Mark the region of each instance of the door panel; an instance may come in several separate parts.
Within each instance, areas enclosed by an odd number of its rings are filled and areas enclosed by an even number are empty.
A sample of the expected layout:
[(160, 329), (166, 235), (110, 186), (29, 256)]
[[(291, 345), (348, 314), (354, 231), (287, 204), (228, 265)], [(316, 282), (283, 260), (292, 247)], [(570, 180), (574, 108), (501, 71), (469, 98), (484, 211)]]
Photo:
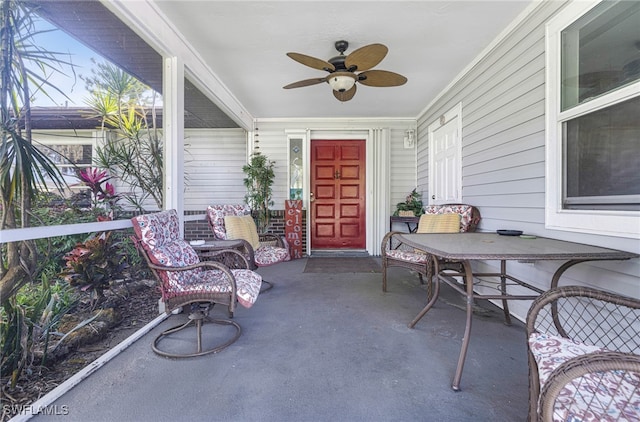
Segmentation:
[(461, 110), (459, 105), (448, 112), (437, 122), (428, 127), (430, 143), (429, 148), (430, 172), (429, 183), (431, 200), (429, 204), (439, 204), (461, 202), (461, 183)]
[(366, 157), (364, 140), (311, 140), (311, 190), (313, 197), (311, 204), (311, 249), (364, 249), (366, 237), (365, 190), (365, 167)]

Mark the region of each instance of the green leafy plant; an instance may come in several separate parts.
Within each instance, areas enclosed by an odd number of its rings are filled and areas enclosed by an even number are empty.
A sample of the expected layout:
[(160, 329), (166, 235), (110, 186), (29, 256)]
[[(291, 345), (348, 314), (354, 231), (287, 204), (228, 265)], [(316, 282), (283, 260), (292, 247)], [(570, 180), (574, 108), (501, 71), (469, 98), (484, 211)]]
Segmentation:
[(95, 63), (96, 67), (92, 71), (92, 76), (83, 77), (91, 96), (86, 102), (92, 109), (92, 117), (97, 117), (101, 119), (105, 142), (96, 148), (96, 164), (129, 186), (131, 190), (121, 196), (138, 210), (143, 211), (147, 200), (152, 199), (159, 210), (163, 207), (163, 157), (161, 132), (156, 125), (155, 103), (157, 94), (137, 79), (110, 63)]
[(414, 216), (421, 216), (423, 213), (423, 203), (421, 199), (422, 195), (418, 193), (416, 189), (413, 189), (411, 193), (407, 196), (405, 201), (397, 204), (396, 207), (397, 208), (393, 215), (398, 216), (400, 211), (412, 211), (414, 214)]
[(51, 282), (48, 277), (43, 276), (40, 283), (29, 284), (20, 289), (17, 294), (0, 309), (0, 337), (3, 341), (1, 346), (2, 358), (0, 366), (0, 372), (2, 376), (11, 376), (11, 385), (15, 386), (18, 377), (25, 366), (33, 360), (33, 347), (37, 344), (42, 344), (44, 352), (42, 356), (41, 364), (44, 364), (47, 358), (47, 351), (50, 337), (59, 323), (62, 316), (71, 310), (77, 301), (73, 290), (64, 282)]
[(249, 163), (242, 168), (246, 176), (243, 181), (247, 191), (245, 198), (246, 203), (250, 206), (254, 214), (259, 232), (265, 232), (269, 225), (270, 215), (269, 207), (273, 205), (272, 196), (272, 187), (275, 177), (274, 169), (275, 162), (269, 160), (266, 156), (259, 153), (254, 153), (251, 157)]
[[(53, 162), (35, 146), (31, 128), (31, 100), (37, 93), (49, 97), (48, 89), (64, 94), (50, 82), (54, 73), (63, 73), (62, 69), (68, 66), (73, 70), (71, 63), (61, 59), (59, 54), (42, 49), (35, 40), (36, 36), (43, 33), (35, 28), (36, 16), (26, 1), (1, 1), (0, 6), (0, 230), (32, 227), (33, 201), (39, 192), (47, 189), (47, 181), (51, 181), (60, 190), (64, 184), (62, 176)], [(42, 265), (37, 242), (32, 240), (5, 243), (1, 246), (2, 258), (0, 262), (0, 298), (2, 307), (0, 317), (1, 371), (3, 375), (11, 375), (11, 384), (15, 384), (23, 369), (29, 362), (30, 347), (33, 342), (33, 331), (37, 324), (48, 334), (48, 321), (41, 321), (41, 315), (51, 302), (52, 292), (46, 275), (40, 277), (40, 286), (36, 281)], [(36, 289), (34, 301), (25, 299), (19, 293), (24, 289)], [(30, 306), (31, 301), (37, 305)]]
[[(108, 289), (115, 278), (120, 277), (122, 272), (127, 267), (125, 256), (122, 252), (119, 241), (109, 231), (95, 234), (91, 236), (83, 242), (76, 244), (74, 248), (64, 256), (65, 266), (60, 275), (72, 286), (91, 294), (94, 308), (104, 297), (104, 290)], [(113, 219), (113, 211), (120, 196), (115, 194), (113, 186), (108, 182), (109, 178), (106, 171), (101, 171), (94, 168), (87, 168), (79, 173), (80, 177), (89, 188), (92, 194), (94, 208), (107, 213), (98, 215), (98, 221), (104, 221)]]
[[(68, 66), (73, 69), (70, 63), (61, 59), (58, 53), (47, 51), (38, 46), (35, 36), (44, 32), (35, 30), (35, 14), (25, 1), (1, 1), (0, 6), (0, 215), (0, 230), (31, 227), (32, 200), (39, 190), (45, 190), (47, 180), (51, 180), (60, 189), (64, 184), (61, 174), (52, 161), (34, 146), (31, 129), (31, 100), (38, 93), (48, 96), (47, 89), (62, 92), (50, 82), (52, 73), (63, 73), (62, 69)], [(0, 263), (0, 298), (5, 301), (13, 296), (31, 277), (38, 265), (37, 249), (33, 240), (10, 242), (3, 246), (3, 259)]]

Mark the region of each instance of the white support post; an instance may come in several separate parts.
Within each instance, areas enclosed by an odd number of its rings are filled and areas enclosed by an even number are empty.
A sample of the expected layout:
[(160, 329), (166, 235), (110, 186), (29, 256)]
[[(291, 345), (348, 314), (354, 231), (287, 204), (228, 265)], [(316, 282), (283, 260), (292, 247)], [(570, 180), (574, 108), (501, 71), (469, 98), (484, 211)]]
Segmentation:
[(372, 206), (367, 207), (367, 216), (369, 223), (367, 233), (367, 250), (372, 255), (380, 255), (379, 246), (383, 238), (387, 231), (390, 196), (390, 128), (370, 129), (369, 136), (372, 141), (368, 150), (367, 180), (370, 187)]
[(163, 84), (163, 124), (164, 142), (163, 157), (164, 168), (163, 197), (164, 209), (176, 209), (180, 223), (180, 232), (184, 234), (184, 66), (182, 60), (177, 57), (165, 57), (164, 61)]

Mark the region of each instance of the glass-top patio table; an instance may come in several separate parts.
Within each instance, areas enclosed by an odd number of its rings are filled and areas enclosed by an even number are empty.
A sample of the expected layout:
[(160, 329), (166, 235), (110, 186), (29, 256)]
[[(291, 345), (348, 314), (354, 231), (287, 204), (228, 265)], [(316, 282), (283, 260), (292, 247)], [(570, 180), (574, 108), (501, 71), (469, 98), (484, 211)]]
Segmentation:
[[(563, 273), (575, 264), (588, 261), (609, 260), (626, 260), (639, 257), (636, 253), (571, 242), (532, 236), (527, 238), (516, 236), (504, 236), (493, 233), (465, 233), (443, 234), (428, 233), (430, 234), (405, 234), (399, 235), (400, 240), (410, 246), (432, 255), (434, 264), (434, 273), (438, 280), (445, 282), (466, 297), (466, 326), (457, 367), (452, 386), (455, 391), (460, 391), (460, 382), (470, 338), (474, 299), (491, 299), (502, 300), (506, 322), (510, 325), (510, 317), (507, 300), (532, 300), (544, 291), (507, 273), (507, 261), (533, 261), (550, 260), (563, 261), (552, 277), (550, 288), (556, 287)], [(479, 294), (474, 291), (473, 277), (500, 278), (498, 294)], [(500, 273), (473, 273), (470, 262), (479, 260), (500, 260)], [(412, 328), (425, 315), (438, 299), (440, 282), (434, 282), (434, 296), (408, 326)], [(508, 294), (508, 285), (521, 286), (529, 290), (532, 294)], [(464, 270), (460, 272), (447, 267), (447, 262), (456, 262), (462, 264)], [(465, 282), (463, 287), (454, 277), (463, 277)]]

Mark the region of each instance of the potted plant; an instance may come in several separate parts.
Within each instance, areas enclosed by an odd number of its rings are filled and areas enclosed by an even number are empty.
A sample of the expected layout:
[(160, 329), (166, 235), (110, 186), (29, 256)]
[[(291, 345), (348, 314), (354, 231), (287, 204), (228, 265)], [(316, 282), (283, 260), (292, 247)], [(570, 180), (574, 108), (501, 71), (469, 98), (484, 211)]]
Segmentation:
[(421, 194), (417, 192), (415, 188), (414, 188), (411, 193), (407, 196), (405, 201), (397, 204), (397, 208), (393, 215), (396, 216), (415, 216), (417, 217), (423, 215), (423, 203), (421, 199)]
[(270, 214), (269, 207), (274, 204), (271, 198), (272, 194), (272, 186), (274, 182), (275, 176), (273, 168), (275, 163), (259, 152), (252, 155), (249, 163), (243, 166), (243, 172), (247, 175), (244, 179), (244, 184), (247, 189), (245, 200), (250, 207), (256, 219), (256, 224), (259, 232), (265, 232), (269, 224)]

